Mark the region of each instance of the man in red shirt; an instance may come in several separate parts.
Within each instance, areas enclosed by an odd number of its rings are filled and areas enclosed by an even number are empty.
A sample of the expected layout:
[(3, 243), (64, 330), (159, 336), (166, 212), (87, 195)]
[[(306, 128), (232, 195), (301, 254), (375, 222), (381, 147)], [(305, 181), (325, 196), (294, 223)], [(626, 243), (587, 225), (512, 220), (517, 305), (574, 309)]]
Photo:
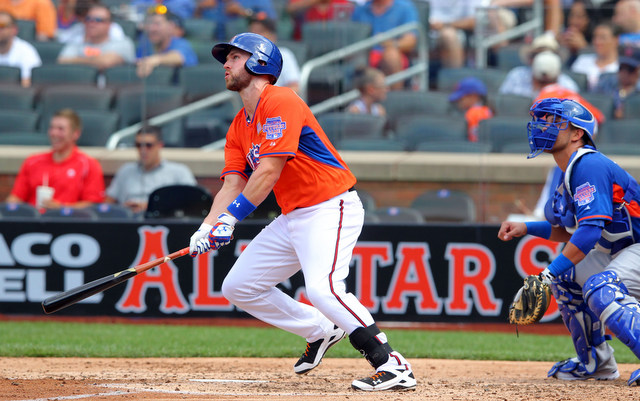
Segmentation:
[(51, 151), (45, 153), (29, 156), (22, 165), (10, 194), (7, 198), (6, 202), (25, 202), (36, 206), (36, 188), (40, 186), (53, 188), (53, 197), (43, 202), (41, 206), (45, 208), (73, 207), (79, 208), (103, 201), (105, 188), (102, 169), (98, 161), (78, 150), (76, 143), (81, 134), (81, 121), (77, 114), (71, 109), (63, 109), (54, 114), (49, 125), (48, 135), (51, 143)]

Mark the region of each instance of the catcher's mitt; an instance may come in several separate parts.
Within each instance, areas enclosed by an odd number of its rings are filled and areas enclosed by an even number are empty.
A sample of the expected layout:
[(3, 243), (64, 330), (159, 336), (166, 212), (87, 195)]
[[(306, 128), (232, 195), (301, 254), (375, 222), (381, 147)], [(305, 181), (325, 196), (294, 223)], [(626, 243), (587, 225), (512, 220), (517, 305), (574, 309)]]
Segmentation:
[(511, 324), (528, 325), (538, 322), (542, 317), (548, 308), (551, 300), (551, 293), (549, 285), (542, 282), (537, 275), (532, 275), (525, 278), (523, 287), (517, 292), (509, 308), (509, 321)]

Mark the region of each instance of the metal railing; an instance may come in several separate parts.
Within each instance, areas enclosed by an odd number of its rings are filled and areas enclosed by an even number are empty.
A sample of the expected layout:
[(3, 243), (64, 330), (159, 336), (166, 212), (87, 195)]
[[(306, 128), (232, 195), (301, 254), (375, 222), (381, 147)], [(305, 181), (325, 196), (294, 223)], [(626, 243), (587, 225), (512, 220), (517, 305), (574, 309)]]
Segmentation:
[(536, 37), (542, 34), (544, 25), (544, 11), (543, 0), (535, 0), (532, 7), (533, 15), (532, 19), (505, 31), (495, 34), (490, 34), (487, 29), (488, 17), (488, 13), (497, 11), (497, 7), (484, 7), (476, 9), (476, 22), (474, 31), (475, 45), (475, 54), (476, 68), (487, 68), (487, 58), (488, 50), (493, 46), (501, 42), (521, 37), (533, 31)]

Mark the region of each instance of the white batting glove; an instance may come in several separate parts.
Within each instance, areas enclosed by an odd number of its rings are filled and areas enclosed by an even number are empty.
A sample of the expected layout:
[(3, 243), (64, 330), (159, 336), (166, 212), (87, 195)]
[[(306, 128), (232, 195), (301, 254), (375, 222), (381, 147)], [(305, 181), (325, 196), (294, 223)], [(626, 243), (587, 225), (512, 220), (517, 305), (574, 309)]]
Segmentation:
[(207, 237), (213, 226), (206, 223), (202, 223), (198, 230), (191, 236), (190, 241), (190, 254), (192, 258), (200, 254), (208, 252), (211, 248)]
[(555, 278), (555, 276), (550, 272), (548, 268), (546, 268), (541, 272), (539, 274), (539, 279), (544, 283), (550, 286), (552, 282)]
[(233, 237), (234, 227), (238, 220), (233, 216), (227, 213), (223, 213), (218, 216), (218, 220), (211, 230), (208, 236), (208, 241), (211, 249), (216, 250), (225, 245), (229, 244)]

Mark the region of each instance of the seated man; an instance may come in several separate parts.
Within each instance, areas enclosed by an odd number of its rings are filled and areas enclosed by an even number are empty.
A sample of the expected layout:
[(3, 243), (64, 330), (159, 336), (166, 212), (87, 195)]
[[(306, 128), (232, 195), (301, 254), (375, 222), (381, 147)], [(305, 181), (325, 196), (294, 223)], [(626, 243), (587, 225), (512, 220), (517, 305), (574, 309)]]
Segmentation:
[(137, 72), (139, 77), (147, 77), (158, 65), (164, 65), (172, 67), (192, 66), (198, 64), (197, 56), (189, 43), (186, 39), (175, 36), (175, 19), (179, 18), (164, 8), (160, 7), (156, 7), (155, 12), (147, 17), (144, 28), (145, 35), (140, 40), (137, 50), (136, 56), (138, 57)]
[[(51, 151), (30, 156), (25, 161), (19, 171), (12, 190), (5, 202), (25, 202), (43, 209), (70, 207), (80, 208), (89, 206), (94, 203), (101, 203), (104, 198), (104, 183), (102, 169), (98, 161), (78, 150), (76, 144), (81, 134), (82, 124), (77, 114), (72, 109), (64, 109), (55, 113), (50, 122), (48, 133), (51, 144)], [(41, 203), (36, 205), (36, 195), (41, 187), (49, 188), (50, 199), (43, 199)]]
[(118, 65), (126, 63), (133, 63), (135, 60), (135, 53), (133, 41), (127, 37), (117, 40), (111, 39), (109, 35), (111, 19), (111, 13), (107, 7), (100, 5), (92, 5), (84, 19), (85, 31), (84, 40), (81, 42), (71, 42), (66, 44), (61, 51), (58, 57), (58, 63), (63, 64), (85, 64), (90, 65), (102, 70)]
[(139, 161), (126, 163), (117, 171), (106, 192), (106, 203), (117, 203), (127, 206), (135, 213), (146, 211), (149, 195), (156, 189), (164, 186), (177, 184), (192, 185), (197, 185), (195, 178), (187, 166), (182, 164), (163, 160), (161, 156), (161, 150), (163, 146), (161, 127), (147, 126), (140, 129), (136, 135), (135, 144), (138, 150)]
[(0, 65), (16, 67), (20, 68), (21, 72), (21, 83), (23, 87), (29, 87), (31, 84), (31, 72), (33, 68), (42, 65), (41, 59), (37, 51), (33, 45), (22, 39), (17, 36), (18, 32), (15, 18), (10, 14), (0, 10)]

